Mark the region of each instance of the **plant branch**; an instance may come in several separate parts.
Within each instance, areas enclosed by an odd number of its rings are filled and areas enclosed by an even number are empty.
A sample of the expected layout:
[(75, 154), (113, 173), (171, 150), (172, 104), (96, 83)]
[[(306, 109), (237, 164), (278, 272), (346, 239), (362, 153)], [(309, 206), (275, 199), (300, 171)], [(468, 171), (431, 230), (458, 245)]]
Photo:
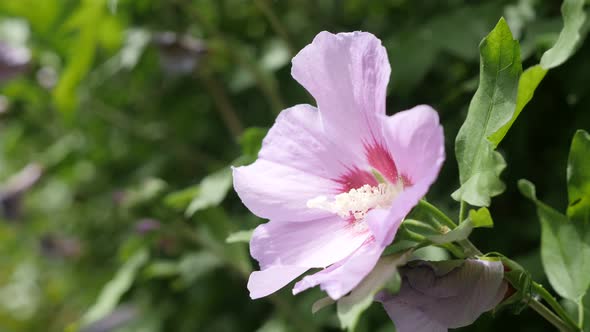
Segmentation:
[(532, 284), (533, 290), (545, 300), (549, 305), (565, 322), (567, 324), (575, 330), (579, 330), (579, 327), (565, 311), (562, 307), (552, 295), (540, 284), (533, 281)]
[(437, 220), (441, 222), (446, 226), (452, 229), (456, 228), (457, 226), (458, 225), (445, 214), (440, 210), (433, 205), (428, 202), (424, 200), (420, 200), (418, 204), (418, 206), (423, 208), (429, 211)]
[(554, 326), (560, 331), (566, 332), (573, 331), (577, 331), (577, 329), (572, 330), (569, 326), (564, 323), (561, 319), (541, 303), (535, 299), (530, 299), (532, 300), (528, 303), (529, 307), (530, 307)]

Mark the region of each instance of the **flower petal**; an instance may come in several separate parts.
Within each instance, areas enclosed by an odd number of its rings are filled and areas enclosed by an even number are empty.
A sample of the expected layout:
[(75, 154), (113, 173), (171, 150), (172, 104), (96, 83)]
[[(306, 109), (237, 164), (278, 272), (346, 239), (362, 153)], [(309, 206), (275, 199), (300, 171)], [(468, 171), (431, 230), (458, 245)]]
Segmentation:
[(309, 269), (307, 267), (289, 266), (273, 266), (265, 270), (252, 272), (249, 278), (247, 287), (250, 292), (250, 297), (253, 299), (264, 297), (273, 293), (280, 289), (299, 276)]
[(266, 136), (259, 154), (259, 158), (274, 162), (327, 179), (333, 179), (340, 174), (347, 173), (352, 165), (363, 164), (362, 151), (353, 151), (326, 136), (323, 129), (319, 113), (315, 107), (308, 105), (296, 105), (281, 112)]
[(421, 105), (406, 111), (399, 112), (385, 120), (383, 135), (393, 158), (399, 174), (407, 185), (404, 191), (394, 200), (387, 216), (380, 212), (378, 217), (367, 218), (367, 222), (376, 239), (384, 245), (391, 243), (401, 221), (428, 191), (431, 185), (436, 179), (445, 158), (443, 130), (439, 123), (438, 113), (428, 106)]
[(386, 90), (391, 70), (385, 48), (381, 44), (380, 40), (370, 33), (360, 32), (333, 34), (325, 31), (318, 34), (310, 45), (301, 50), (292, 60), (292, 76), (311, 93), (317, 102), (326, 135), (350, 149), (357, 151), (362, 151), (364, 141), (368, 141), (373, 134), (379, 134), (379, 126), (377, 118), (385, 115), (385, 108)]
[[(382, 302), (389, 315), (395, 323), (397, 330), (401, 332), (410, 331), (431, 331), (432, 327), (442, 326), (444, 332), (448, 328), (456, 328), (472, 324), (481, 314), (494, 308), (502, 299), (508, 287), (503, 280), (503, 267), (501, 262), (493, 262), (482, 260), (466, 260), (462, 265), (448, 271), (446, 262), (423, 262), (411, 263), (400, 271), (403, 278), (402, 286), (399, 293), (393, 296), (385, 292), (380, 293), (376, 300)], [(440, 274), (443, 269), (446, 273)], [(442, 270), (439, 272), (439, 264)]]
[(297, 294), (309, 288), (319, 285), (322, 290), (326, 291), (331, 298), (336, 300), (348, 293), (361, 282), (366, 275), (373, 269), (384, 249), (384, 248), (371, 239), (366, 242), (355, 252), (349, 257), (340, 262), (312, 275), (307, 276), (295, 284), (293, 293)]
[(428, 105), (420, 105), (411, 109), (397, 113), (385, 120), (384, 135), (388, 148), (392, 155), (399, 173), (410, 183), (427, 182), (429, 186), (434, 182), (445, 159), (444, 133), (439, 121), (438, 113)]
[(337, 184), (333, 181), (278, 163), (262, 159), (258, 159), (251, 165), (233, 168), (233, 175), (234, 187), (242, 201), (253, 213), (262, 218), (278, 221), (306, 221), (318, 219), (330, 216), (330, 212), (319, 209), (311, 209), (306, 206), (307, 201), (316, 197), (330, 195), (336, 191)]
[(311, 268), (323, 268), (331, 264), (341, 261), (356, 251), (367, 239), (370, 233), (366, 230), (357, 229), (352, 225), (336, 216), (302, 223), (292, 222), (280, 222), (272, 221), (258, 226), (254, 232), (250, 244), (250, 250), (252, 257), (258, 261), (262, 270), (278, 265), (285, 266), (297, 266)]

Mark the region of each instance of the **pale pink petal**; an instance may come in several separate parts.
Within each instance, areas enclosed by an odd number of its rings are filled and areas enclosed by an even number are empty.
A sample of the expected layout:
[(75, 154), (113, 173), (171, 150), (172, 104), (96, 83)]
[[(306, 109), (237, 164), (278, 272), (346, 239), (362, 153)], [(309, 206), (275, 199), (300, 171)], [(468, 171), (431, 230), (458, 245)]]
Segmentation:
[(401, 222), (426, 193), (429, 189), (430, 183), (423, 181), (419, 182), (403, 190), (394, 200), (389, 210), (376, 209), (368, 213), (365, 219), (375, 239), (384, 246), (388, 245), (392, 242)]
[(377, 262), (384, 248), (374, 241), (370, 240), (363, 245), (349, 257), (340, 262), (312, 275), (307, 276), (295, 284), (293, 293), (297, 294), (309, 288), (319, 285), (332, 299), (336, 300), (348, 293), (361, 282), (366, 275), (371, 271)]
[[(466, 260), (463, 264), (449, 271), (446, 268), (447, 262), (415, 262), (399, 270), (403, 278), (401, 290), (396, 296), (383, 291), (376, 297), (377, 301), (382, 302), (387, 312), (394, 322), (399, 332), (427, 332), (436, 327), (440, 331), (445, 331), (449, 328), (456, 328), (470, 325), (483, 313), (492, 309), (502, 300), (508, 286), (503, 280), (503, 267), (501, 262), (493, 262), (481, 260)], [(442, 274), (439, 267), (445, 270)]]
[(272, 294), (286, 285), (309, 269), (308, 267), (288, 266), (272, 266), (265, 270), (252, 272), (249, 278), (247, 287), (250, 292), (250, 298), (255, 299), (260, 298)]
[(292, 76), (312, 94), (316, 101), (320, 112), (323, 126), (327, 135), (343, 146), (354, 151), (359, 151), (363, 149), (363, 144), (375, 134), (379, 134), (378, 115), (385, 115), (386, 86), (389, 80), (390, 68), (386, 52), (379, 39), (370, 33), (360, 32), (333, 34), (324, 31), (318, 34), (310, 45), (301, 50), (292, 60)]
[(262, 147), (259, 153), (259, 158), (274, 162), (327, 179), (335, 179), (338, 175), (347, 173), (353, 165), (362, 165), (364, 161), (362, 150), (354, 151), (329, 137), (324, 132), (318, 111), (315, 107), (308, 105), (297, 105), (282, 111), (264, 139)]
[(357, 229), (349, 223), (335, 215), (325, 219), (315, 220), (303, 223), (271, 221), (256, 228), (250, 242), (250, 253), (259, 263), (262, 270), (268, 267), (279, 265), (284, 266), (298, 266), (310, 268), (323, 268), (329, 265), (340, 261), (356, 251), (367, 239), (370, 235), (367, 230)]
[(401, 221), (428, 191), (431, 185), (437, 177), (445, 158), (444, 147), (444, 134), (439, 122), (438, 113), (428, 106), (422, 104), (410, 110), (399, 112), (385, 120), (383, 135), (396, 166), (400, 177), (406, 186), (404, 191), (395, 199), (387, 215), (380, 211), (378, 216), (366, 219), (368, 224), (377, 241), (385, 245), (391, 242)]
[(258, 159), (251, 165), (233, 168), (233, 175), (234, 187), (242, 201), (253, 213), (262, 218), (278, 221), (308, 221), (327, 217), (334, 214), (320, 209), (311, 209), (307, 207), (307, 201), (319, 196), (329, 196), (336, 192), (338, 184), (331, 180), (281, 164), (262, 159)]
[(399, 173), (410, 183), (427, 182), (429, 186), (434, 182), (445, 159), (444, 138), (443, 129), (439, 122), (438, 113), (428, 105), (419, 105), (409, 110), (398, 112), (385, 120), (383, 135), (387, 143), (388, 150), (392, 155)]
[(265, 296), (279, 289), (310, 268), (322, 268), (341, 261), (357, 250), (365, 242), (369, 236), (368, 230), (358, 230), (352, 225), (336, 216), (330, 218), (311, 221), (304, 223), (276, 222), (272, 221), (257, 227), (253, 234), (250, 244), (251, 255), (259, 262), (262, 271), (252, 273), (248, 285), (252, 298)]

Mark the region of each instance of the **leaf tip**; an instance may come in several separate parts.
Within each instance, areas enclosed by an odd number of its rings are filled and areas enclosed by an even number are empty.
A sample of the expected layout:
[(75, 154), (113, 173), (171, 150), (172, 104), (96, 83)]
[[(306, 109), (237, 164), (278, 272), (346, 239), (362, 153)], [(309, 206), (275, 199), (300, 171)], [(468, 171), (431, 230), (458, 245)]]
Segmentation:
[(536, 192), (535, 185), (531, 182), (525, 179), (520, 179), (518, 182), (518, 187), (520, 191), (523, 195), (531, 200), (535, 201), (537, 200), (536, 196)]

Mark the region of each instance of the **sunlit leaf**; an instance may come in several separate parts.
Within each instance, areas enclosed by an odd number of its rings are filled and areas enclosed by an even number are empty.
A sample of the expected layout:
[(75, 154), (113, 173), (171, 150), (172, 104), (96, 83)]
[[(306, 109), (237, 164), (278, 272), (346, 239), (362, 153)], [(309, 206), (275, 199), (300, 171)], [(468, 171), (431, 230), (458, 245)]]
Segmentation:
[(474, 206), (489, 206), (492, 197), (498, 195), (504, 191), (505, 187), (499, 176), (505, 166), (504, 158), (494, 148), (488, 137), (494, 133), (512, 118), (516, 104), (518, 81), (522, 70), (521, 68), (518, 42), (514, 40), (505, 19), (501, 19), (493, 30), (482, 42), (480, 46), (481, 61), (480, 68), (480, 85), (470, 104), (467, 117), (456, 138), (455, 150), (459, 164), (461, 187), (451, 195), (455, 200), (465, 201)]
[(551, 49), (544, 53), (541, 59), (541, 66), (547, 70), (558, 66), (567, 60), (572, 55), (577, 44), (581, 37), (580, 34), (580, 30), (585, 22), (586, 16), (583, 8), (586, 0), (564, 0), (561, 8), (564, 24), (563, 28), (556, 43)]
[(470, 210), (469, 215), (469, 219), (473, 223), (474, 227), (493, 227), (493, 221), (490, 213), (488, 209), (484, 207), (477, 210)]

